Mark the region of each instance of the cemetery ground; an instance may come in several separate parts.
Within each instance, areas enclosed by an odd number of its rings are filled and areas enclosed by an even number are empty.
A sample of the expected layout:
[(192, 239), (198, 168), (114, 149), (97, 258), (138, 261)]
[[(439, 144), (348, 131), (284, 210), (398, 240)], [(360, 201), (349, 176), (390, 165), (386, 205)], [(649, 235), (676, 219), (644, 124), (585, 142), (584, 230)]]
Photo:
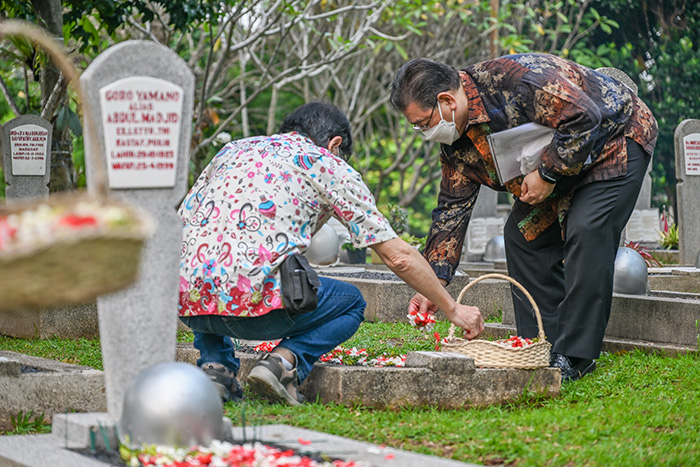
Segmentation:
[[(247, 391), (244, 403), (227, 403), (224, 410), (234, 425), (256, 426), (270, 424), (285, 424), (401, 449), (484, 465), (533, 466), (691, 466), (700, 465), (700, 444), (697, 440), (700, 429), (700, 393), (696, 384), (700, 377), (700, 356), (697, 352), (673, 356), (635, 352), (602, 354), (597, 371), (577, 382), (563, 386), (559, 396), (553, 398), (530, 392), (516, 400), (496, 406), (450, 410), (435, 408), (412, 408), (372, 409), (360, 406), (308, 403), (298, 408), (266, 403)], [(356, 335), (342, 347), (366, 348), (370, 354), (400, 355), (412, 350), (434, 350), (433, 332), (423, 333), (406, 324), (364, 323)], [(99, 340), (37, 339), (33, 340), (0, 337), (0, 349), (102, 369)], [(11, 421), (3, 421), (2, 434), (19, 434), (50, 431), (50, 426), (41, 420), (41, 414), (19, 414)], [(449, 323), (438, 322), (434, 331), (446, 336)], [(192, 333), (180, 332), (178, 341), (191, 341)]]

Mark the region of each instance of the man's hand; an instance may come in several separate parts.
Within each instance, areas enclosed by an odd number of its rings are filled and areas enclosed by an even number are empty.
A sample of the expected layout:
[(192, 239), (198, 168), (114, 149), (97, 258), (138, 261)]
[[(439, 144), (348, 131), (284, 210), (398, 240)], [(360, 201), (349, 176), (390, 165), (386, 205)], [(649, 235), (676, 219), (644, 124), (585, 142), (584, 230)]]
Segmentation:
[(416, 293), (410, 301), (408, 309), (409, 313), (413, 311), (422, 312), (420, 313), (427, 312), (434, 313), (438, 311), (438, 307), (435, 305), (428, 299), (419, 293)]
[(464, 305), (458, 304), (453, 316), (448, 316), (451, 322), (456, 326), (464, 329), (464, 335), (468, 340), (472, 340), (480, 335), (484, 328), (484, 320), (478, 307)]
[(541, 202), (547, 198), (552, 192), (555, 186), (556, 185), (543, 180), (539, 175), (538, 170), (535, 170), (526, 175), (521, 186), (521, 195), (519, 199), (523, 202), (533, 205)]

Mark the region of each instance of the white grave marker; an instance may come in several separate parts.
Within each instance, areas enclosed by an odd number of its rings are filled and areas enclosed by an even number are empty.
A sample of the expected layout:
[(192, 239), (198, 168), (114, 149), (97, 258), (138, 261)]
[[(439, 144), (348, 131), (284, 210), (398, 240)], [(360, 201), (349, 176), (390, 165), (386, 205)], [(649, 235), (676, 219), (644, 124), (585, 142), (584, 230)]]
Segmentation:
[(174, 187), (176, 179), (177, 151), (179, 143), (184, 92), (180, 86), (161, 79), (143, 76), (135, 76), (117, 81), (100, 89), (100, 98), (105, 139), (105, 148), (108, 165), (109, 186), (117, 189)]
[(35, 124), (26, 124), (13, 128), (9, 133), (12, 175), (17, 176), (44, 176), (46, 172), (48, 150), (49, 132), (47, 129)]
[(694, 133), (688, 135), (683, 138), (683, 148), (685, 156), (685, 175), (700, 175), (700, 133)]
[(467, 250), (468, 254), (484, 254), (486, 245), (491, 238), (495, 236), (503, 235), (505, 220), (501, 217), (483, 217), (479, 218), (472, 218), (469, 224), (467, 234)]
[(7, 203), (20, 203), (30, 199), (46, 198), (50, 195), (48, 185), (50, 178), (50, 156), (53, 126), (46, 120), (37, 115), (28, 114), (15, 118), (2, 125), (0, 133), (4, 176), (6, 184), (5, 195)]
[(675, 164), (677, 183), (676, 187), (677, 197), (677, 209), (676, 218), (679, 236), (679, 260), (681, 265), (693, 265), (697, 260), (700, 250), (700, 211), (697, 206), (700, 198), (700, 148), (700, 119), (688, 119), (681, 122), (677, 127), (674, 133)]
[(634, 210), (626, 226), (626, 240), (633, 242), (658, 242), (660, 239), (659, 221), (660, 217), (658, 209), (646, 209), (642, 210)]

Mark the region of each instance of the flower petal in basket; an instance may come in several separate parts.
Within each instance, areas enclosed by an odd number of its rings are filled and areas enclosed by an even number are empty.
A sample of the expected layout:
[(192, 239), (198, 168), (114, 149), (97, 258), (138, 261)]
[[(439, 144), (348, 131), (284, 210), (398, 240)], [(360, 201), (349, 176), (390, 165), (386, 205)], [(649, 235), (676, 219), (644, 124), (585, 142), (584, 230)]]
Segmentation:
[(513, 347), (508, 343), (476, 339), (471, 341), (455, 337), (455, 325), (451, 326), (446, 341), (442, 347), (442, 351), (461, 353), (474, 359), (476, 367), (512, 368), (531, 369), (549, 366), (551, 344), (546, 340), (540, 312), (533, 298), (521, 284), (508, 276), (493, 273), (481, 276), (468, 283), (461, 292), (456, 302), (461, 303), (463, 297), (467, 290), (479, 282), (486, 279), (501, 279), (509, 281), (522, 291), (531, 303), (534, 309), (539, 328), (539, 333), (536, 342), (522, 347)]
[(507, 344), (485, 340), (475, 340), (469, 341), (458, 338), (449, 339), (442, 347), (443, 352), (454, 352), (463, 354), (473, 359), (476, 367), (495, 368), (509, 368), (532, 369), (545, 367), (549, 366), (551, 344), (545, 340), (536, 342), (528, 346), (515, 348)]
[(71, 193), (51, 196), (46, 200), (0, 207), (0, 311), (4, 311), (82, 303), (93, 299), (100, 295), (117, 291), (133, 283), (138, 275), (141, 251), (145, 241), (154, 233), (154, 224), (146, 214), (132, 205), (111, 199), (97, 199), (84, 194)]

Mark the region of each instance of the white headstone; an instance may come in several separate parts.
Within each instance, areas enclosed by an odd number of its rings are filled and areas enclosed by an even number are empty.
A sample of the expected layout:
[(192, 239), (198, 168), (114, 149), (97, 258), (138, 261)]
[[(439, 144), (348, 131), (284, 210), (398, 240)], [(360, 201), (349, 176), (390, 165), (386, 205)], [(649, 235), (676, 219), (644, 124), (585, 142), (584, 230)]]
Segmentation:
[(679, 258), (681, 265), (692, 265), (696, 262), (700, 249), (700, 209), (698, 209), (698, 200), (700, 200), (700, 119), (689, 119), (681, 122), (674, 132), (676, 165), (677, 190), (677, 203), (678, 211), (676, 216), (679, 236)]
[(501, 217), (479, 217), (470, 219), (469, 226), (467, 232), (466, 247), (466, 251), (469, 256), (481, 258), (486, 250), (486, 246), (490, 239), (494, 237), (503, 235), (505, 220)]
[(647, 209), (641, 210), (635, 209), (632, 214), (627, 224), (625, 232), (627, 241), (630, 242), (658, 243), (660, 239), (660, 230), (659, 225), (660, 215), (658, 209)]
[(35, 115), (24, 115), (7, 122), (2, 128), (2, 142), (5, 180), (6, 184), (6, 198), (9, 203), (32, 198), (46, 198), (49, 194), (48, 184), (50, 177), (50, 156), (52, 137), (52, 125), (47, 120)]
[[(475, 261), (481, 261), (485, 248), (486, 244), (491, 237), (497, 235), (502, 235), (502, 229), (503, 223), (501, 223), (501, 229), (493, 228), (494, 223), (497, 223), (496, 219), (500, 217), (498, 214), (498, 192), (487, 186), (481, 186), (479, 192), (476, 202), (473, 209), (464, 244), (462, 257), (464, 261), (472, 262)], [(494, 232), (497, 232), (487, 238), (483, 238)], [(484, 219), (491, 219), (485, 222)]]
[(99, 297), (97, 301), (109, 415), (114, 419), (120, 418), (125, 393), (134, 377), (150, 366), (175, 359), (176, 344), (181, 224), (176, 209), (186, 192), (194, 90), (194, 76), (184, 61), (166, 47), (148, 41), (126, 41), (109, 48), (95, 59), (81, 76), (86, 101), (98, 126), (96, 138), (85, 132), (86, 165), (89, 189), (94, 189), (95, 164), (88, 156), (98, 145), (102, 146), (107, 163), (111, 193), (146, 210), (157, 223), (156, 232), (144, 247), (138, 281), (130, 287), (114, 294)]

